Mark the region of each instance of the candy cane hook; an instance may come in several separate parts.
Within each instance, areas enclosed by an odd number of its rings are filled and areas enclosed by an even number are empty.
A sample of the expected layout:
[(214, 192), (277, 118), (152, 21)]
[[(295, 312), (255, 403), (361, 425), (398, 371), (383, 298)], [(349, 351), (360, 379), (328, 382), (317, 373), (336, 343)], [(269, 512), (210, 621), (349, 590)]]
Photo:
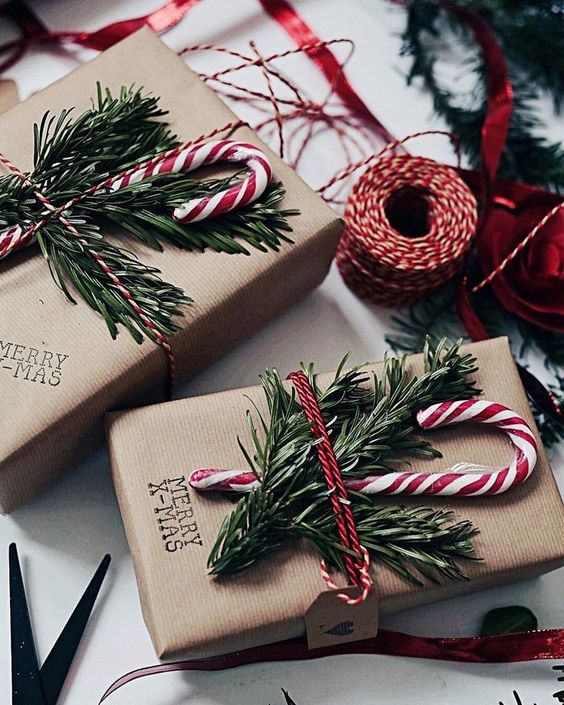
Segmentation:
[[(533, 471), (537, 458), (537, 443), (532, 431), (522, 417), (502, 404), (483, 400), (468, 400), (464, 401), (445, 401), (420, 410), (417, 414), (417, 421), (421, 429), (430, 430), (458, 423), (476, 423), (485, 424), (504, 430), (516, 451), (509, 467), (487, 469), (474, 463), (459, 463), (455, 468), (449, 468), (442, 472), (427, 473), (421, 472), (393, 472), (346, 480), (347, 489), (368, 494), (401, 495), (472, 496), (501, 494), (525, 481)], [(247, 492), (258, 486), (260, 481), (254, 473), (248, 471), (234, 470), (198, 469), (189, 475), (189, 483), (197, 490), (215, 490), (235, 492)]]
[(239, 141), (225, 140), (217, 140), (193, 145), (177, 153), (152, 162), (148, 165), (115, 178), (108, 185), (111, 190), (117, 190), (159, 174), (183, 172), (191, 172), (203, 166), (210, 165), (220, 162), (243, 163), (250, 172), (242, 180), (215, 194), (193, 199), (174, 209), (174, 217), (178, 222), (187, 223), (196, 222), (228, 212), (253, 202), (264, 192), (272, 178), (272, 168), (266, 155), (258, 148), (251, 144)]
[[(176, 208), (172, 215), (178, 222), (191, 223), (220, 215), (249, 204), (262, 195), (272, 179), (272, 168), (268, 159), (262, 151), (253, 145), (245, 142), (228, 140), (217, 140), (208, 142), (203, 142), (172, 153), (166, 153), (142, 165), (110, 178), (90, 189), (89, 192), (104, 188), (116, 191), (159, 174), (184, 172), (188, 173), (206, 165), (211, 165), (219, 162), (240, 163), (246, 166), (249, 172), (245, 177), (217, 193), (193, 199)], [(32, 244), (35, 240), (32, 236), (38, 226), (28, 223), (25, 227), (18, 225), (11, 226), (0, 231), (0, 260), (15, 251)], [(80, 202), (80, 197), (69, 201), (63, 209), (70, 208)]]

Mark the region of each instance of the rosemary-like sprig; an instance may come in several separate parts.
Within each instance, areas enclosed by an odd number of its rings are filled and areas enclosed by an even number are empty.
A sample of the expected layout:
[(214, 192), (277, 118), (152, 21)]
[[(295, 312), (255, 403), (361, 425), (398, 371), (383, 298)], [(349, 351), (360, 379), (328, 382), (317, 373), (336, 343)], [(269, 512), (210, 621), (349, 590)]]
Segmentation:
[[(277, 370), (268, 370), (261, 378), (269, 413), (267, 420), (257, 411), (247, 413), (252, 452), (239, 442), (248, 465), (261, 481), (259, 487), (240, 498), (222, 524), (208, 560), (210, 572), (217, 575), (242, 571), (274, 551), (289, 539), (306, 538), (326, 561), (342, 570), (345, 547), (340, 543), (309, 423), (292, 389), (286, 389)], [(370, 376), (359, 367), (344, 372), (344, 360), (326, 391), (317, 387), (312, 365), (304, 369), (314, 387), (344, 477), (362, 477), (373, 473), (390, 471), (395, 463), (408, 453), (432, 456), (440, 455), (428, 441), (415, 436), (415, 413), (420, 407), (443, 400), (470, 398), (479, 392), (469, 378), (477, 369), (473, 356), (460, 353), (460, 343), (447, 347), (444, 340), (435, 345), (428, 339), (424, 352), (424, 373), (416, 378), (407, 372), (404, 358), (387, 357), (381, 377), (372, 374), (372, 386), (367, 386)], [(411, 582), (421, 584), (420, 576), (435, 582), (440, 575), (452, 579), (465, 578), (457, 561), (473, 556), (472, 537), (477, 531), (469, 521), (452, 522), (452, 512), (421, 507), (377, 506), (368, 496), (350, 492), (350, 499), (361, 543), (377, 558)]]
[[(65, 215), (80, 234), (82, 243), (54, 217), (34, 234), (56, 282), (71, 302), (76, 302), (71, 288), (92, 308), (102, 315), (112, 336), (117, 335), (119, 324), (124, 325), (138, 343), (146, 336), (155, 340), (155, 334), (127, 299), (119, 294), (115, 283), (101, 267), (92, 252), (103, 260), (118, 277), (159, 333), (169, 335), (179, 329), (173, 318), (182, 314), (182, 307), (192, 301), (181, 289), (162, 280), (157, 269), (145, 265), (134, 256), (104, 238), (102, 231), (116, 226), (146, 244), (160, 249), (164, 242), (186, 249), (202, 251), (209, 248), (219, 252), (249, 254), (251, 247), (262, 251), (278, 250), (282, 243), (291, 241), (288, 220), (297, 210), (279, 210), (278, 206), (284, 195), (281, 183), (273, 183), (260, 199), (236, 211), (194, 224), (181, 225), (172, 218), (173, 209), (189, 199), (219, 192), (235, 177), (198, 179), (187, 173), (158, 175), (114, 192), (102, 189), (90, 194)], [(34, 129), (34, 165), (27, 184), (14, 175), (0, 177), (0, 230), (17, 224), (25, 228), (41, 220), (46, 211), (33, 193), (36, 186), (55, 207), (60, 207), (90, 187), (178, 145), (178, 141), (162, 118), (166, 116), (156, 97), (144, 95), (141, 89), (122, 88), (117, 98), (99, 86), (96, 99), (88, 110), (75, 117), (72, 110), (65, 110), (58, 117), (47, 113)]]

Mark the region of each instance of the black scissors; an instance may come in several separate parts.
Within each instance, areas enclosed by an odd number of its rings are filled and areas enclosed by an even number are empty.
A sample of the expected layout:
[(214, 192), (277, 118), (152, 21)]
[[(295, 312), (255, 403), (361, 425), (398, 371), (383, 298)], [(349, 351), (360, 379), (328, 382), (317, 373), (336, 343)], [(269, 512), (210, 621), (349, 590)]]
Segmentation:
[(66, 677), (89, 619), (111, 559), (109, 555), (105, 556), (41, 668), (39, 668), (18, 555), (15, 543), (9, 546), (11, 644), (12, 670), (12, 705), (56, 705)]

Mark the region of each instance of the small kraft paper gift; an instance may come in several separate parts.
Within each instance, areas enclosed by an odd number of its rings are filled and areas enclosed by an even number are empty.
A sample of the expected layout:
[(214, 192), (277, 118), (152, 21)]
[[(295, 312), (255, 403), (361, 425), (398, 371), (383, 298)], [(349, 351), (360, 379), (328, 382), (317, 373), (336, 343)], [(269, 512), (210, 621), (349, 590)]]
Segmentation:
[(193, 375), (315, 288), (327, 274), (341, 230), (341, 220), (301, 179), (257, 138), (186, 65), (149, 30), (141, 30), (58, 82), (0, 116), (0, 198), (0, 419), (0, 512), (9, 512), (58, 478), (103, 439), (103, 412), (166, 398), (167, 379), (179, 381)]
[(276, 370), (266, 370), (259, 386), (108, 414), (107, 433), (115, 486), (135, 567), (143, 614), (158, 655), (210, 656), (306, 635), (311, 648), (374, 636), (379, 614), (420, 605), (550, 571), (564, 564), (564, 507), (505, 337), (465, 346), (429, 343), (424, 353), (351, 369), (345, 362), (336, 373), (317, 374), (309, 366), (282, 379)]

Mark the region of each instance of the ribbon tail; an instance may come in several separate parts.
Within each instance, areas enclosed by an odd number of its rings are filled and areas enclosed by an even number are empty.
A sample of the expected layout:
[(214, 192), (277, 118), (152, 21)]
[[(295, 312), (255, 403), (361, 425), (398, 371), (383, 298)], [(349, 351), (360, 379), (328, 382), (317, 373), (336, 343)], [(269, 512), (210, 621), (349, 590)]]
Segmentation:
[(308, 651), (306, 640), (299, 639), (256, 647), (209, 659), (189, 660), (160, 664), (131, 671), (114, 682), (102, 696), (100, 704), (122, 687), (140, 678), (148, 676), (179, 671), (219, 671), (257, 663), (280, 662), (317, 659), (331, 656), (356, 654), (371, 655), (388, 655), (471, 663), (505, 663), (564, 658), (564, 629), (549, 629), (544, 630), (485, 637), (454, 638), (422, 637), (392, 631), (380, 630), (376, 638)]

